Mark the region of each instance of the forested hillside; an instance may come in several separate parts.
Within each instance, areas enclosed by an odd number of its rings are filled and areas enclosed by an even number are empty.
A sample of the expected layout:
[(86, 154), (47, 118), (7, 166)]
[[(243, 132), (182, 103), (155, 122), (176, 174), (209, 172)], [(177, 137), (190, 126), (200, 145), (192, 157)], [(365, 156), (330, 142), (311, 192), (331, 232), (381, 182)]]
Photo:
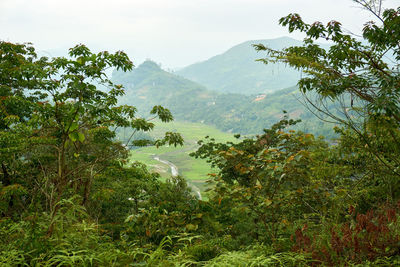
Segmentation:
[(256, 134), (269, 127), (283, 116), (283, 111), (288, 112), (292, 118), (304, 120), (296, 128), (319, 135), (333, 137), (333, 124), (324, 123), (314, 116), (301, 102), (303, 100), (301, 94), (295, 86), (266, 94), (250, 95), (227, 93), (220, 93), (210, 90), (196, 83), (163, 70), (155, 63), (151, 61), (146, 61), (135, 69), (129, 72), (114, 71), (112, 79), (115, 83), (122, 84), (126, 89), (126, 95), (121, 99), (121, 103), (132, 105), (138, 108), (139, 113), (144, 115), (155, 105), (159, 104), (169, 109), (177, 120), (197, 122), (215, 126), (224, 131), (245, 134)]
[(288, 37), (266, 40), (254, 40), (245, 42), (233, 47), (227, 51), (220, 55), (215, 56), (203, 62), (196, 63), (177, 71), (177, 74), (201, 84), (214, 91), (226, 93), (236, 93), (250, 95), (265, 93), (269, 93), (281, 89), (287, 88), (295, 85), (300, 78), (300, 72), (282, 63), (271, 63), (267, 65), (255, 60), (262, 58), (265, 55), (256, 51), (253, 46), (255, 44), (263, 44), (273, 49), (280, 50), (286, 47), (302, 44), (301, 42)]
[[(226, 95), (211, 93), (201, 86), (163, 71), (154, 63), (147, 62), (132, 74), (133, 64), (125, 52), (93, 52), (82, 43), (68, 50), (68, 57), (38, 57), (32, 44), (0, 41), (0, 266), (191, 266), (400, 266), (400, 7), (384, 8), (382, 1), (355, 1), (353, 1), (377, 19), (362, 25), (362, 37), (348, 32), (338, 21), (306, 23), (298, 14), (289, 14), (278, 22), (291, 32), (300, 31), (305, 37), (301, 45), (288, 47), (277, 51), (261, 44), (255, 48), (265, 54), (264, 62), (280, 62), (300, 70), (305, 74), (298, 82), (298, 87), (258, 96)], [(116, 135), (120, 129), (129, 129), (145, 138), (154, 130), (155, 122), (170, 123), (173, 119), (172, 111), (158, 104), (149, 108), (150, 116), (142, 116), (135, 106), (118, 103), (125, 99), (126, 104), (134, 99), (178, 101), (168, 89), (157, 85), (165, 81), (181, 93), (182, 101), (195, 103), (190, 94), (204, 102), (192, 110), (199, 112), (211, 102), (206, 112), (226, 115), (225, 109), (231, 109), (232, 122), (252, 108), (258, 117), (274, 119), (275, 123), (253, 136), (235, 135), (231, 140), (219, 133), (218, 139), (207, 135), (190, 155), (209, 164), (209, 189), (206, 201), (193, 193), (186, 180), (178, 175), (162, 178), (141, 162), (130, 162), (129, 157), (139, 145), (148, 148), (169, 147), (164, 150), (172, 153), (172, 146), (184, 145), (182, 135), (168, 128), (152, 139), (129, 138), (119, 141)], [(295, 128), (299, 121), (292, 119), (300, 112), (294, 107), (281, 119), (264, 109), (297, 94), (297, 89), (311, 97), (306, 100), (317, 117), (334, 121), (337, 138), (334, 143)], [(116, 68), (115, 78), (129, 81), (126, 88), (107, 77), (107, 70)], [(330, 41), (331, 45), (328, 50), (318, 44), (321, 39)], [(175, 112), (190, 112), (185, 105)], [(229, 103), (218, 106), (225, 98)], [(246, 101), (241, 110), (238, 103)], [(388, 64), (388, 54), (394, 59)]]

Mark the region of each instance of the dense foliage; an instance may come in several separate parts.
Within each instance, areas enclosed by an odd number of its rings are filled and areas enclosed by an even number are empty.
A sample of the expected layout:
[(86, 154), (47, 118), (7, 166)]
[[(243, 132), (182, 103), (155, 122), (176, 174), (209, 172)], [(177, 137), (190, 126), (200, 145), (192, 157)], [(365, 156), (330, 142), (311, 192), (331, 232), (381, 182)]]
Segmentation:
[[(356, 1), (375, 14), (381, 24), (367, 23), (363, 31), (365, 42), (361, 42), (343, 32), (338, 22), (306, 24), (296, 13), (280, 20), (291, 30), (304, 31), (307, 37), (302, 46), (288, 48), (278, 52), (259, 45), (258, 49), (270, 51), (268, 60), (283, 61), (307, 73), (298, 85), (303, 92), (311, 92), (316, 98), (308, 98), (316, 109), (337, 120), (336, 131), (339, 137), (334, 144), (292, 128), (299, 122), (286, 116), (255, 137), (238, 137), (236, 142), (218, 143), (211, 136), (199, 142), (199, 149), (191, 155), (205, 159), (217, 170), (210, 174), (210, 189), (208, 202), (199, 200), (192, 195), (184, 179), (178, 176), (162, 182), (157, 173), (151, 173), (141, 163), (127, 164), (127, 145), (115, 141), (115, 132), (120, 126), (148, 133), (154, 126), (150, 121), (137, 116), (133, 106), (118, 106), (116, 99), (124, 93), (122, 86), (113, 84), (104, 73), (105, 68), (115, 67), (125, 71), (134, 67), (123, 52), (94, 54), (82, 44), (71, 49), (68, 58), (38, 58), (32, 45), (0, 42), (0, 163), (0, 265), (5, 266), (361, 266), (395, 266), (400, 264), (400, 201), (399, 174), (400, 142), (399, 111), (400, 74), (399, 70), (400, 48), (400, 8), (381, 11), (381, 1)], [(177, 133), (167, 133), (163, 140), (137, 140), (131, 145), (183, 144)], [(339, 101), (344, 97), (351, 97), (350, 101), (342, 101), (345, 117), (338, 117), (324, 105), (324, 100)], [(171, 112), (160, 106), (154, 106), (151, 113), (163, 121), (172, 121)], [(331, 39), (333, 44), (328, 51), (313, 42), (319, 38)], [(388, 52), (394, 60), (389, 63), (383, 58)]]

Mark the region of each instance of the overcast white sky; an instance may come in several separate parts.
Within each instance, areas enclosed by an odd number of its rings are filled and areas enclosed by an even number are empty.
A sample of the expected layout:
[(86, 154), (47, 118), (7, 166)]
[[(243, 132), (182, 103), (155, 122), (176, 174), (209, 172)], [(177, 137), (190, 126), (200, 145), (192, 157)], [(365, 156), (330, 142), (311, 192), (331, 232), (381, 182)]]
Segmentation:
[[(350, 0), (0, 0), (0, 39), (13, 42), (32, 42), (38, 50), (44, 50), (56, 54), (79, 43), (83, 43), (95, 51), (102, 50), (114, 51), (122, 50), (128, 53), (132, 61), (137, 65), (147, 58), (162, 63), (163, 67), (172, 68), (181, 67), (221, 53), (235, 45), (248, 40), (261, 39), (268, 39), (285, 36), (301, 39), (301, 36), (295, 34), (289, 35), (286, 29), (278, 25), (279, 18), (293, 12), (299, 13), (307, 22), (319, 21), (327, 22), (333, 19), (340, 21), (349, 31), (360, 32), (364, 22), (373, 19)], [(391, 7), (400, 5), (400, 0), (387, 0), (384, 5)]]

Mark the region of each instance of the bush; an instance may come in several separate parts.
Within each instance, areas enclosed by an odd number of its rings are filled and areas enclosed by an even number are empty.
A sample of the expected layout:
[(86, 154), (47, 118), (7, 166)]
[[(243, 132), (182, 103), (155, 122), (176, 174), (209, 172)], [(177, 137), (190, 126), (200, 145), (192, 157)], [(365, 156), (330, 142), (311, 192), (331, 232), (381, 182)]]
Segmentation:
[(293, 249), (294, 252), (302, 252), (309, 253), (313, 259), (325, 265), (334, 266), (350, 263), (358, 264), (365, 262), (373, 262), (385, 258), (390, 258), (398, 254), (400, 250), (400, 228), (399, 219), (400, 203), (396, 206), (386, 205), (375, 211), (371, 210), (364, 214), (360, 213), (356, 214), (353, 206), (349, 210), (349, 216), (353, 216), (350, 222), (346, 222), (335, 226), (330, 226), (318, 234), (307, 234), (308, 230), (306, 225), (301, 229), (297, 229), (292, 238), (295, 242)]

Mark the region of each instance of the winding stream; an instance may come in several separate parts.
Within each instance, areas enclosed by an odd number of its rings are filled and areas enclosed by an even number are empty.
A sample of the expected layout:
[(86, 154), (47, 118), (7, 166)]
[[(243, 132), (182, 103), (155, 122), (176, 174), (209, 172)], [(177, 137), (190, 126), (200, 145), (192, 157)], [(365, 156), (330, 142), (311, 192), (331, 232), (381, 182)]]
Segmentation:
[[(161, 159), (157, 156), (153, 156), (153, 160), (154, 159), (160, 162), (169, 166), (171, 170), (171, 175), (174, 177), (178, 176), (179, 174), (177, 166), (167, 160)], [(193, 184), (189, 181), (187, 179), (187, 183), (188, 185), (197, 196), (198, 200), (202, 200), (202, 196), (201, 195), (200, 190), (197, 186)]]

